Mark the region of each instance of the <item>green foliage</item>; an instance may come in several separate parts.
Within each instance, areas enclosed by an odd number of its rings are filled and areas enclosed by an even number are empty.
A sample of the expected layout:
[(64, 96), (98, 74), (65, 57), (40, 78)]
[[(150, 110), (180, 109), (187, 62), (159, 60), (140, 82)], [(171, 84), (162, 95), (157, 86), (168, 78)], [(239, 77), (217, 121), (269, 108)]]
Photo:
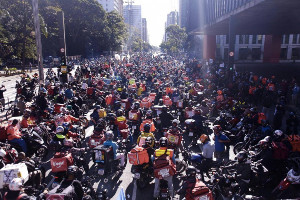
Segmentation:
[(145, 42), (139, 38), (135, 38), (135, 39), (132, 44), (131, 49), (134, 52), (150, 52), (152, 50), (152, 46), (148, 43)]
[[(90, 56), (93, 51), (96, 54), (105, 51), (115, 51), (120, 50), (120, 46), (127, 36), (127, 32), (123, 18), (117, 12), (106, 13), (100, 4), (95, 0), (39, 0), (40, 21), (41, 25), (43, 52), (43, 56), (57, 56), (59, 51), (59, 38), (58, 36), (59, 30), (57, 13), (63, 10), (65, 18), (67, 53), (69, 55), (77, 55)], [(0, 58), (5, 60), (13, 58), (22, 59), (24, 63), (27, 59), (35, 58), (36, 49), (31, 0), (0, 0)]]
[(178, 53), (182, 50), (183, 50), (187, 37), (187, 36), (186, 32), (184, 28), (181, 28), (177, 25), (170, 25), (170, 26), (166, 28), (167, 41), (161, 43), (160, 48), (165, 52), (171, 55), (174, 55)]

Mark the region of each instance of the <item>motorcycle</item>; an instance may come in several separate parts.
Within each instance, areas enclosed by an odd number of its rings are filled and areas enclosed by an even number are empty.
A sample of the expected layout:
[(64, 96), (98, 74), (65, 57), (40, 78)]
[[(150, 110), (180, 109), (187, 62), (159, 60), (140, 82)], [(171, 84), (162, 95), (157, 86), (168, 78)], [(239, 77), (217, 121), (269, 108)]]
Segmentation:
[[(278, 186), (276, 186), (272, 192), (272, 195), (277, 198), (280, 198), (285, 197), (286, 199), (286, 195), (290, 198), (299, 197), (299, 193), (299, 192), (296, 194), (294, 194), (297, 190), (288, 190), (291, 186), (295, 186), (294, 187), (298, 186), (298, 192), (299, 191), (300, 179), (300, 175), (293, 169), (291, 169), (287, 174), (287, 176), (280, 182)], [(291, 196), (293, 197), (290, 197)]]
[(155, 178), (151, 175), (153, 174), (153, 170), (150, 166), (149, 163), (144, 163), (146, 164), (138, 165), (134, 165), (132, 168), (133, 178), (135, 182), (136, 180), (137, 186), (140, 189), (143, 189)]
[[(32, 129), (29, 131), (25, 130), (21, 132), (23, 132), (23, 136), (22, 138), (26, 143), (27, 147), (27, 151), (26, 153), (27, 157), (31, 157), (34, 155), (36, 155), (38, 157), (44, 158), (46, 157), (48, 153), (48, 149), (42, 137), (33, 129)], [(22, 151), (21, 147), (18, 144), (14, 143), (9, 143), (19, 151)]]

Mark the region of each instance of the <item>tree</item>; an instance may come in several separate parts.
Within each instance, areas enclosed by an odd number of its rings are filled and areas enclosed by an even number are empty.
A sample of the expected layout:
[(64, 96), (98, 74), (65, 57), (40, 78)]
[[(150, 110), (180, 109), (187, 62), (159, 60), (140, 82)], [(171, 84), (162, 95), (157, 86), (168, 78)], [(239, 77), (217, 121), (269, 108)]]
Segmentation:
[(22, 60), (24, 70), (26, 59), (31, 59), (36, 57), (35, 52), (36, 52), (34, 27), (32, 13), (32, 6), (30, 0), (1, 0), (0, 8), (1, 12), (0, 21), (1, 26), (0, 30), (1, 44), (1, 49), (5, 51), (4, 57), (5, 59), (12, 58), (18, 58)]
[(184, 28), (181, 28), (177, 25), (170, 25), (170, 26), (166, 28), (166, 30), (167, 40), (160, 45), (161, 49), (171, 55), (175, 55), (179, 53), (183, 48), (187, 38), (187, 35)]

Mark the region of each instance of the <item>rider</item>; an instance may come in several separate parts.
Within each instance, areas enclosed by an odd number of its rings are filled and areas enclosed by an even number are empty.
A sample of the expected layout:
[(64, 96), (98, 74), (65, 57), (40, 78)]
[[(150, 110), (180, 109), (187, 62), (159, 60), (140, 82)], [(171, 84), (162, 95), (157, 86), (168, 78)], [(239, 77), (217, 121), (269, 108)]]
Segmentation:
[(149, 156), (149, 162), (151, 166), (153, 165), (152, 160), (153, 159), (151, 159), (154, 154), (153, 144), (154, 142), (152, 137), (148, 137), (145, 139), (145, 143), (142, 147), (147, 150), (147, 152)]
[(214, 138), (215, 144), (215, 156), (217, 160), (228, 160), (228, 154), (227, 156), (228, 151), (225, 150), (225, 144), (230, 142), (229, 138), (221, 132), (222, 129), (220, 125), (215, 125), (213, 128), (214, 134), (215, 134)]
[[(151, 129), (151, 125), (148, 123), (147, 122), (144, 126), (143, 130), (144, 128), (144, 130), (138, 138), (137, 140), (137, 144), (140, 146), (144, 144), (142, 143), (144, 143), (147, 137), (151, 137), (152, 138), (152, 142), (150, 146), (153, 148), (155, 142), (155, 138), (153, 134), (150, 130)], [(141, 141), (141, 145), (140, 143)], [(144, 139), (144, 142), (143, 141)]]
[(161, 121), (162, 128), (167, 128), (171, 126), (172, 124), (172, 120), (175, 118), (171, 115), (172, 114), (168, 112), (168, 108), (164, 105), (162, 108), (162, 112), (159, 116)]
[(145, 124), (149, 124), (150, 126), (150, 132), (154, 133), (156, 129), (155, 127), (154, 120), (152, 118), (152, 111), (150, 110), (149, 109), (146, 113), (146, 119), (141, 123), (140, 127), (140, 131), (145, 131), (144, 128)]
[(125, 155), (122, 153), (117, 153), (117, 150), (119, 147), (116, 142), (113, 142), (114, 135), (112, 131), (107, 131), (106, 134), (106, 141), (102, 144), (105, 146), (111, 146), (113, 148), (114, 158), (115, 160), (120, 159), (121, 161), (120, 165), (122, 166), (120, 167), (124, 167), (125, 163)]
[(77, 166), (72, 165), (70, 166), (69, 166), (67, 170), (67, 174), (66, 179), (63, 180), (60, 184), (60, 185), (54, 188), (48, 192), (48, 195), (58, 193), (58, 191), (60, 191), (66, 194), (64, 198), (67, 199), (82, 199), (84, 195), (84, 191), (83, 189), (80, 181), (76, 180), (77, 177), (78, 179), (79, 174), (79, 170)]
[(13, 143), (17, 143), (22, 149), (25, 154), (27, 151), (27, 146), (25, 141), (21, 138), (22, 134), (21, 134), (17, 125), (18, 124), (18, 120), (16, 119), (14, 119), (12, 123), (12, 124), (7, 127), (7, 134), (9, 142)]
[(8, 192), (6, 192), (4, 196), (4, 200), (27, 200), (31, 198), (22, 190), (23, 183), (24, 184), (22, 179), (20, 178), (14, 178), (10, 183)]
[(190, 197), (192, 190), (196, 184), (197, 180), (196, 175), (197, 170), (196, 169), (194, 166), (188, 166), (186, 170), (186, 178), (184, 182), (180, 188), (176, 193), (182, 196), (185, 196), (185, 199), (187, 200), (194, 199)]
[(214, 144), (212, 144), (209, 138), (206, 134), (202, 134), (200, 137), (200, 140), (202, 144), (203, 142), (202, 155), (202, 159), (201, 163), (200, 170), (202, 181), (204, 181), (204, 171), (208, 177), (210, 177), (209, 176), (208, 172), (212, 163), (213, 155), (215, 151), (215, 147)]
[(275, 167), (277, 166), (274, 166), (273, 158), (272, 154), (273, 154), (272, 148), (270, 147), (269, 142), (267, 139), (263, 139), (259, 141), (258, 146), (259, 144), (259, 149), (256, 155), (252, 157), (252, 161), (261, 161), (261, 164), (265, 167), (270, 171)]
[[(175, 158), (174, 153), (172, 149), (168, 149), (168, 141), (166, 137), (163, 137), (159, 139), (160, 144), (160, 148), (156, 150), (155, 149), (154, 155), (154, 159), (163, 155), (163, 154), (167, 154), (172, 160), (175, 165)], [(171, 176), (164, 178), (168, 183), (168, 187), (171, 197), (173, 197), (173, 180), (172, 182), (173, 177)], [(160, 182), (158, 178), (155, 178), (154, 194), (154, 198), (157, 198), (159, 195), (159, 182)]]

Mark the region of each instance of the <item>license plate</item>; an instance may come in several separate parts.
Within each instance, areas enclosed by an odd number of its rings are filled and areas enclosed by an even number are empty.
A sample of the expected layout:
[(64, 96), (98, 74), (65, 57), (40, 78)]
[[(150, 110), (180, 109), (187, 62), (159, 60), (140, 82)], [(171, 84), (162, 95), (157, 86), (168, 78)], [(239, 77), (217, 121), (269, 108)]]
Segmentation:
[(189, 132), (189, 136), (193, 136), (193, 132)]
[(164, 198), (167, 198), (169, 196), (165, 193), (163, 193), (160, 195)]
[(136, 127), (136, 126), (132, 126), (132, 127), (135, 131)]

